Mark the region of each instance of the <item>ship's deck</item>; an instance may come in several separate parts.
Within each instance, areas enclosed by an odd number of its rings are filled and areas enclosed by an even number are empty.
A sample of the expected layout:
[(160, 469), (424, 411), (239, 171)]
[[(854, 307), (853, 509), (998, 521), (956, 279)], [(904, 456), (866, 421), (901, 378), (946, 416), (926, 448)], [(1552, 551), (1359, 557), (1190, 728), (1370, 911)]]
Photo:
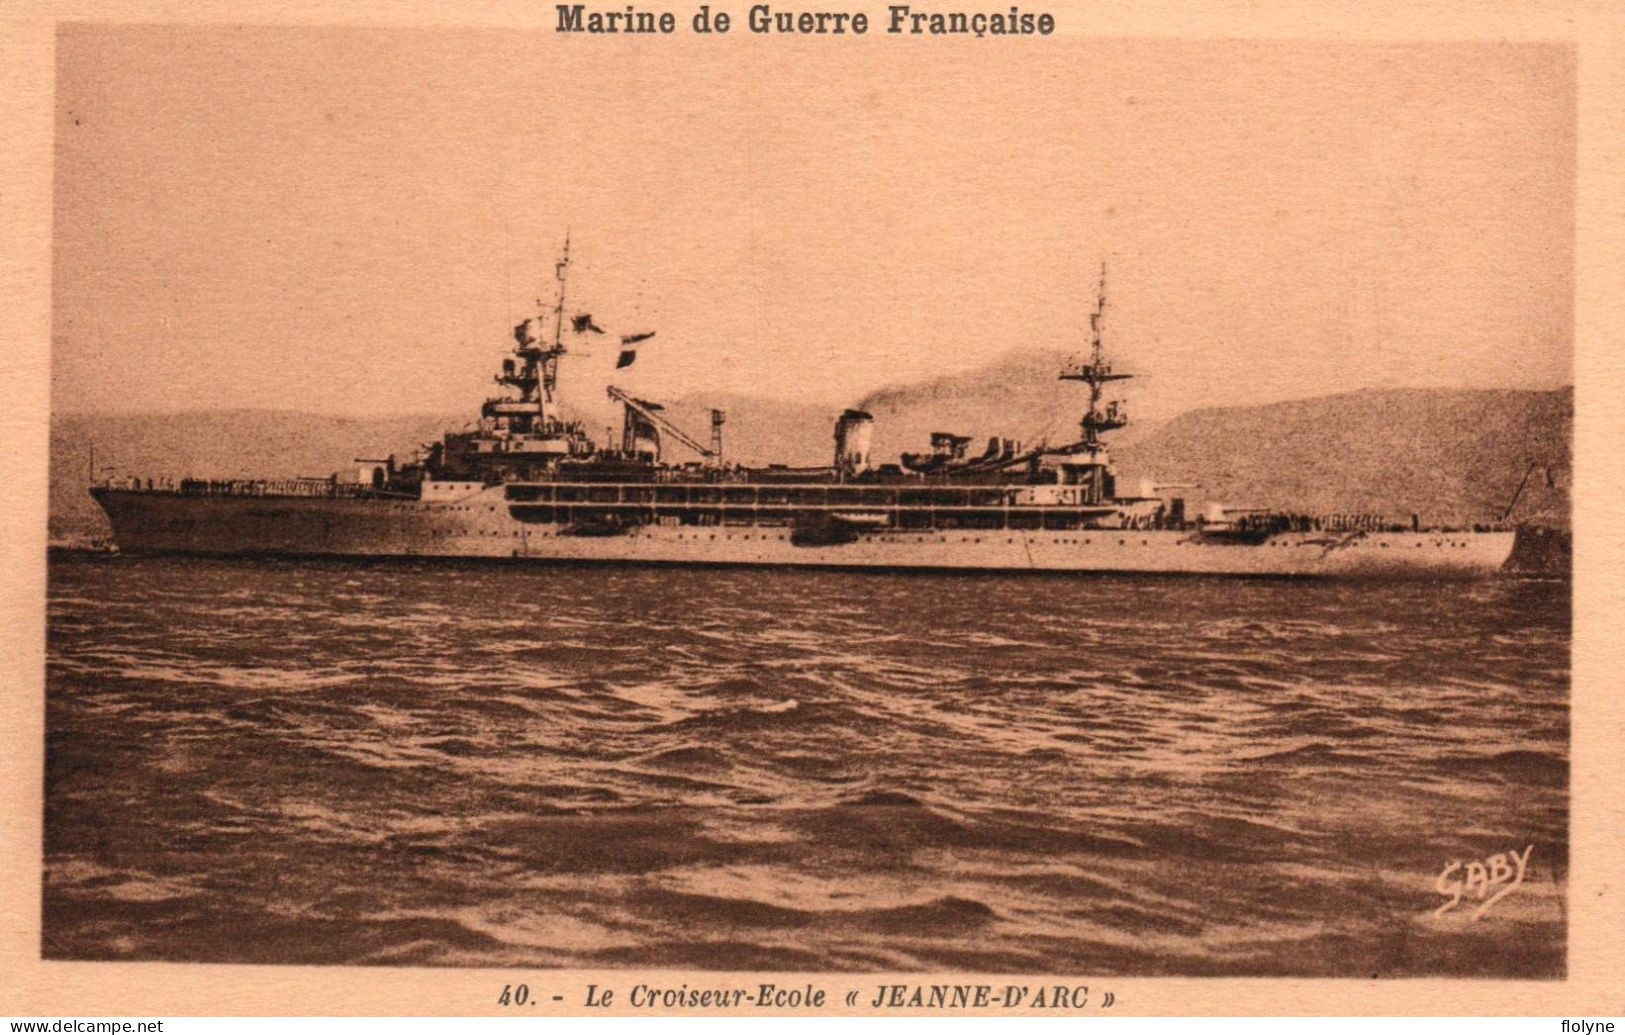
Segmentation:
[(326, 480), (210, 481), (187, 479), (173, 486), (138, 482), (98, 490), (182, 497), (370, 501), (396, 507), (459, 510), (497, 508), (526, 525), (597, 526), (626, 529), (641, 526), (805, 527), (809, 522), (831, 522), (904, 532), (947, 530), (1065, 531), (1120, 528), (1201, 531), (1216, 541), (1257, 542), (1283, 532), (1485, 532), (1509, 530), (1499, 523), (1419, 526), (1371, 514), (1310, 515), (1270, 511), (1254, 512), (1234, 521), (1189, 520), (1177, 502), (1152, 498), (1118, 498), (1091, 505), (1080, 500), (1077, 487), (1014, 484), (951, 486), (914, 480), (905, 484), (846, 482), (814, 483), (622, 482), (547, 481), (479, 487), (460, 497), (431, 501), (409, 494)]

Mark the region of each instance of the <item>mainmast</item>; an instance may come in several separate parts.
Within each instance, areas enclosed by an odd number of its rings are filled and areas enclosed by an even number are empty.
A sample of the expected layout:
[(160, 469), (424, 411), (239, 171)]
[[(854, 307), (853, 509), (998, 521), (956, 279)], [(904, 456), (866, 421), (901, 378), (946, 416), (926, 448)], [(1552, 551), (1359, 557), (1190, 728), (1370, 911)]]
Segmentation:
[(1110, 401), (1102, 408), (1105, 385), (1109, 382), (1130, 379), (1135, 375), (1115, 372), (1104, 357), (1101, 329), (1106, 303), (1106, 270), (1103, 262), (1097, 289), (1096, 304), (1090, 315), (1091, 345), (1089, 361), (1069, 367), (1062, 372), (1061, 379), (1081, 381), (1089, 386), (1088, 407), (1080, 422), (1083, 438), (1080, 445), (1087, 458), (1080, 466), (1092, 472), (1084, 479), (1086, 504), (1100, 504), (1110, 492), (1103, 474), (1109, 463), (1101, 434), (1125, 426), (1128, 422), (1127, 415), (1119, 401)]

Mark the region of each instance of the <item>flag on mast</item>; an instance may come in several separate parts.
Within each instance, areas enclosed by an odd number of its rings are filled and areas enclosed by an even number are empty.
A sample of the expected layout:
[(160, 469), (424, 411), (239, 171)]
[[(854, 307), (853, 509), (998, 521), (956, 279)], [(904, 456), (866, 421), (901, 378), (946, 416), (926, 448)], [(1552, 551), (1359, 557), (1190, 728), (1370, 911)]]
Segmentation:
[(622, 336), (621, 341), (622, 348), (616, 364), (616, 369), (622, 369), (631, 365), (636, 360), (636, 345), (653, 337), (655, 332), (651, 331), (642, 333)]

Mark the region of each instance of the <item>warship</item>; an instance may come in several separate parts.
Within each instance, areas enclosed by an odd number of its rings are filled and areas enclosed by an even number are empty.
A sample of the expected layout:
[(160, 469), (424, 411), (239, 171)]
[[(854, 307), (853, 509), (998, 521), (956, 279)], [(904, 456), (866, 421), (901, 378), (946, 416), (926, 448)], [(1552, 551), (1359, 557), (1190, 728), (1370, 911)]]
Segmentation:
[[(831, 463), (823, 466), (744, 466), (723, 460), (724, 411), (711, 410), (709, 440), (702, 442), (671, 421), (660, 404), (608, 387), (623, 416), (618, 440), (597, 441), (559, 405), (559, 363), (579, 335), (604, 333), (588, 314), (567, 314), (565, 299), (570, 257), (566, 239), (552, 304), (514, 328), (514, 345), (495, 380), (505, 391), (484, 402), (477, 425), (447, 434), (409, 459), (360, 460), (352, 477), (228, 480), (111, 478), (91, 486), (121, 552), (244, 555), (485, 558), (548, 562), (785, 566), (898, 570), (1016, 571), (1344, 577), (1477, 576), (1501, 571), (1513, 551), (1515, 532), (1492, 522), (1464, 527), (1429, 527), (1376, 515), (1318, 515), (1271, 508), (1213, 506), (1188, 514), (1182, 486), (1141, 485), (1135, 495), (1121, 495), (1105, 436), (1128, 425), (1127, 408), (1107, 391), (1134, 376), (1108, 363), (1101, 338), (1106, 302), (1104, 269), (1092, 311), (1087, 352), (1058, 375), (1081, 386), (1083, 412), (1074, 441), (1030, 446), (996, 436), (978, 451), (969, 436), (938, 431), (924, 451), (879, 464), (871, 454), (873, 415), (849, 408), (834, 423)], [(616, 369), (630, 365), (647, 333), (623, 336)], [(693, 454), (679, 462), (666, 458), (668, 441)]]

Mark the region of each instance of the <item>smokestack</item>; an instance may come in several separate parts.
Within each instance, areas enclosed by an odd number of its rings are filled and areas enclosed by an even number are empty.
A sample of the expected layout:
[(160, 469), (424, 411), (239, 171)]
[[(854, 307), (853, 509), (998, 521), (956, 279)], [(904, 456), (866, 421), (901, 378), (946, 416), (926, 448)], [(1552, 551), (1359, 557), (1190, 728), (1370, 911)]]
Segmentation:
[(873, 422), (872, 414), (859, 410), (847, 409), (835, 424), (835, 451), (834, 466), (839, 470), (849, 474), (861, 473), (870, 469), (870, 458)]

